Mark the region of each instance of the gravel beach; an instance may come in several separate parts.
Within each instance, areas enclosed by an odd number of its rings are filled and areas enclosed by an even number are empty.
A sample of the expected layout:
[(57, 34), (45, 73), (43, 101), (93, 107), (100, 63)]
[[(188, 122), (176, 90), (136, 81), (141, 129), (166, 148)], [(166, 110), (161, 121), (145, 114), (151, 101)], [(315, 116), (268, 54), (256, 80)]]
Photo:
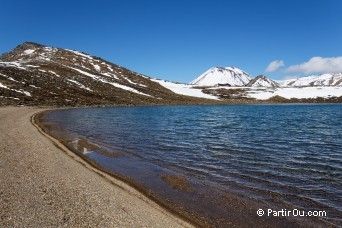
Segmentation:
[(41, 133), (38, 128), (31, 123), (31, 117), (36, 113), (45, 109), (25, 107), (0, 107), (0, 114), (0, 227), (42, 227), (53, 226), (92, 227), (96, 226), (105, 227), (191, 227), (190, 224), (173, 215), (128, 185), (93, 168), (56, 141)]

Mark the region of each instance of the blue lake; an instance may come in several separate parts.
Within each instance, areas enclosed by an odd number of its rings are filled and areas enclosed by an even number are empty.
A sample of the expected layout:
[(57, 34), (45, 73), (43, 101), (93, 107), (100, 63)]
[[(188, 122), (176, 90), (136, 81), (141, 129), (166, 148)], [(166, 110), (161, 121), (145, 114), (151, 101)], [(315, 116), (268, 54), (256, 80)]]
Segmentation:
[[(221, 191), (236, 194), (279, 208), (296, 208), (306, 210), (326, 210), (328, 215), (323, 220), (337, 225), (341, 224), (342, 202), (342, 105), (235, 105), (231, 106), (173, 106), (151, 107), (123, 107), (72, 109), (52, 111), (47, 114), (45, 122), (52, 125), (57, 124), (75, 138), (83, 138), (114, 151), (119, 151), (131, 157), (130, 161), (124, 158), (107, 158), (92, 152), (86, 155), (110, 171), (134, 178), (143, 183), (147, 183), (151, 172), (166, 172), (165, 170), (178, 174), (197, 183), (206, 183), (206, 186), (213, 186)], [(132, 167), (138, 166), (139, 162), (151, 168), (144, 177), (140, 176), (141, 170), (132, 171)], [(153, 188), (152, 184), (146, 184), (148, 188)]]

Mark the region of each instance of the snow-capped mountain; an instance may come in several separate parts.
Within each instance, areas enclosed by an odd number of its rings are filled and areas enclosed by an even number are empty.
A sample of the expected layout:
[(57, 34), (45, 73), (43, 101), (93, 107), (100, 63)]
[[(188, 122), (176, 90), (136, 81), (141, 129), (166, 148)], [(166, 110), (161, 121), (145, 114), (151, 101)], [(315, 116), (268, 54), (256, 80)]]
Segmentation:
[(263, 75), (260, 75), (254, 78), (242, 70), (238, 68), (234, 67), (213, 67), (188, 84), (193, 85), (211, 87), (219, 86), (242, 87), (244, 86), (249, 87), (264, 87), (268, 88), (285, 87), (296, 87), (329, 86), (342, 86), (342, 73), (337, 73), (317, 75), (303, 77), (295, 79), (281, 80), (272, 80)]
[(219, 85), (234, 86), (243, 86), (247, 85), (252, 78), (250, 75), (238, 68), (234, 67), (213, 67), (207, 71), (191, 82), (189, 83), (193, 85), (204, 86), (215, 86)]
[(152, 80), (148, 77), (111, 63), (100, 58), (76, 51), (58, 48), (49, 47), (35, 43), (27, 42), (0, 56), (0, 105), (17, 104), (46, 105), (101, 105), (120, 104), (124, 105), (133, 104), (180, 104), (209, 102), (195, 97), (210, 97), (196, 90), (194, 94), (188, 87), (193, 97), (185, 96), (176, 93), (162, 85), (161, 80)]
[(342, 101), (342, 73), (332, 74), (326, 74), (318, 76), (313, 76), (287, 80), (283, 81), (275, 81), (270, 79), (263, 75), (253, 78), (240, 69), (227, 67), (225, 68), (216, 68), (216, 67), (209, 70), (195, 80), (190, 83), (196, 88), (202, 88), (202, 91), (209, 95), (218, 97), (221, 100), (229, 100), (229, 101), (245, 99), (268, 100), (284, 102), (327, 102), (338, 103)]
[(342, 86), (342, 73), (331, 73), (333, 74), (328, 74), (316, 75), (298, 78), (296, 79), (291, 79), (280, 81), (276, 81), (283, 87), (296, 87), (317, 86)]
[(0, 56), (0, 105), (27, 105), (70, 106), (97, 105), (122, 105), (201, 104), (228, 102), (251, 102), (250, 99), (265, 100), (275, 97), (282, 97), (282, 99), (314, 99), (308, 102), (314, 102), (319, 98), (318, 102), (342, 102), (342, 73), (320, 75), (275, 82), (263, 76), (259, 76), (253, 79), (250, 75), (235, 67), (214, 67), (203, 74), (189, 84), (185, 84), (150, 78), (94, 56), (73, 50), (49, 47), (31, 42), (27, 42)]
[(279, 84), (276, 82), (270, 79), (263, 75), (259, 75), (250, 81), (246, 86), (249, 87), (269, 87), (274, 88), (279, 87)]

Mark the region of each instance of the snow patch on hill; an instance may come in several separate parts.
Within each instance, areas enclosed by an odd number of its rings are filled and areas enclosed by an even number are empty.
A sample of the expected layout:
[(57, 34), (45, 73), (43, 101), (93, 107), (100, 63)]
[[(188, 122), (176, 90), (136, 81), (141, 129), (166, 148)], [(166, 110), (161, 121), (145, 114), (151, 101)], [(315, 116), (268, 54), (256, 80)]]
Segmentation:
[(73, 67), (68, 66), (64, 66), (77, 71), (82, 74), (86, 76), (90, 77), (95, 80), (99, 81), (103, 83), (109, 84), (115, 87), (132, 92), (138, 94), (146, 96), (152, 97), (152, 96), (141, 92), (135, 89), (128, 86), (113, 82), (110, 82), (106, 80), (105, 79), (98, 76), (84, 71)]
[(79, 87), (86, 90), (90, 91), (94, 91), (89, 88), (85, 86), (81, 83), (77, 81), (70, 79), (65, 79), (75, 84)]
[(2, 88), (13, 91), (15, 92), (25, 94), (23, 95), (31, 97), (31, 93), (21, 89), (20, 90), (12, 89), (5, 85), (0, 82), (0, 88)]
[(73, 53), (77, 55), (88, 59), (93, 60), (93, 57), (89, 55), (82, 53), (81, 52), (68, 49), (63, 49)]
[(216, 100), (220, 99), (215, 96), (203, 93), (201, 89), (199, 89), (193, 88), (193, 86), (186, 84), (176, 83), (164, 80), (156, 79), (150, 79), (153, 81), (158, 83), (162, 86), (172, 91), (177, 94), (195, 97), (210, 99)]
[(271, 98), (275, 96), (279, 96), (288, 99), (296, 98), (297, 99), (303, 99), (323, 97), (325, 98), (334, 97), (338, 97), (342, 96), (342, 87), (334, 87), (320, 86), (322, 87), (314, 86), (316, 87), (286, 88), (287, 87), (279, 88), (273, 88), (251, 87), (217, 87), (209, 88), (214, 90), (219, 89), (234, 90), (238, 89), (243, 91), (244, 97), (249, 98), (254, 98), (260, 100), (266, 100)]
[(322, 97), (326, 98), (333, 97), (337, 97), (342, 96), (342, 87), (306, 87), (302, 88), (279, 88), (275, 90), (263, 91), (258, 91), (258, 90), (247, 92), (248, 96), (257, 99), (262, 100), (266, 100), (274, 96), (279, 96), (283, 97), (287, 99), (295, 98), (299, 99), (312, 98)]
[(27, 49), (29, 50), (25, 50), (23, 53), (27, 55), (29, 55), (33, 53), (34, 52), (36, 51), (33, 49)]
[(20, 69), (26, 70), (26, 68), (22, 66), (22, 65), (21, 63), (17, 61), (12, 61), (14, 62), (0, 62), (0, 66), (7, 67), (14, 67)]

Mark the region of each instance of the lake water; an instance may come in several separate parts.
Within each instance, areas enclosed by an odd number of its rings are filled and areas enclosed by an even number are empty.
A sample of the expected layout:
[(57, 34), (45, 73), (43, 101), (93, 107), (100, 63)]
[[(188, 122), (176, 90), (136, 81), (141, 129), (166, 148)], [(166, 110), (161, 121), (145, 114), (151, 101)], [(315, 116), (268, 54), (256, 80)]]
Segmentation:
[[(77, 143), (77, 139), (83, 138), (92, 143), (106, 149), (107, 155), (96, 149), (84, 151), (86, 156), (107, 170), (133, 180), (183, 209), (214, 220), (224, 218), (228, 208), (235, 203), (230, 202), (221, 208), (210, 209), (214, 198), (218, 199), (215, 204), (220, 205), (220, 198), (228, 195), (247, 204), (253, 205), (253, 210), (262, 204), (264, 208), (315, 210), (323, 210), (327, 212), (327, 216), (314, 219), (341, 226), (342, 200), (342, 105), (237, 105), (235, 106), (181, 106), (93, 108), (60, 110), (48, 112), (44, 119), (45, 124), (52, 126), (60, 126), (64, 129), (55, 128), (50, 133), (57, 136), (66, 135), (73, 141), (63, 140), (71, 145)], [(183, 190), (167, 183), (159, 174), (179, 176), (188, 181), (192, 191)], [(107, 156), (112, 152), (119, 152), (121, 156)], [(238, 219), (239, 214), (229, 216)], [(192, 200), (191, 195), (199, 195)]]

